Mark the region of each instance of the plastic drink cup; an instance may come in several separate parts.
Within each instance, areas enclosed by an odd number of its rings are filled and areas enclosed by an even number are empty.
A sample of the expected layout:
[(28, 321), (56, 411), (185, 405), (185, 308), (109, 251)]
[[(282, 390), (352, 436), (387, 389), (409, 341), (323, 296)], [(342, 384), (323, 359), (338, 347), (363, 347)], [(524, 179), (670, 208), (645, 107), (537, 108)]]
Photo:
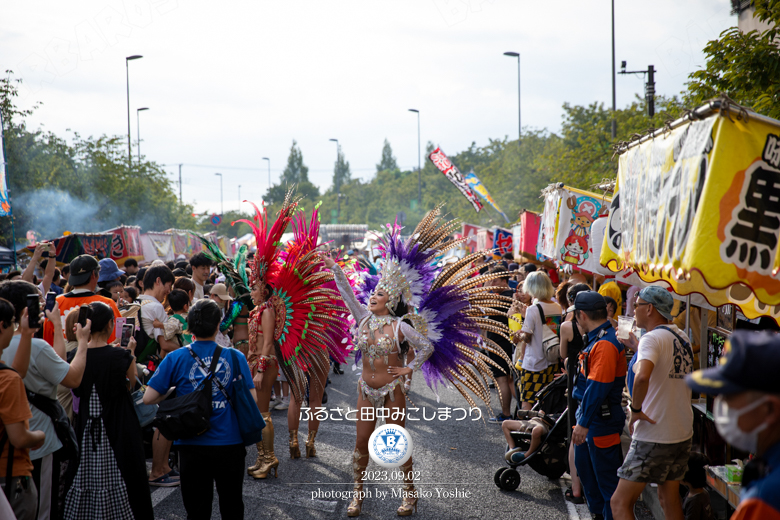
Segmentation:
[(618, 316), (618, 323), (617, 338), (620, 340), (628, 340), (633, 327), (634, 322), (634, 318), (629, 316)]

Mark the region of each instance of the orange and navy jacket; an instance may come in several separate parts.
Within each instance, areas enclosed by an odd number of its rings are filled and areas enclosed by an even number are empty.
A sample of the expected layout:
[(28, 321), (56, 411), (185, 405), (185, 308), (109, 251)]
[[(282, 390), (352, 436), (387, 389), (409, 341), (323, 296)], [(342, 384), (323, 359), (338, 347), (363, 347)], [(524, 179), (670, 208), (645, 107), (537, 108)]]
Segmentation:
[(731, 520), (780, 520), (780, 471), (780, 442), (771, 447), (763, 457), (767, 472), (763, 477), (747, 483), (742, 489), (740, 503)]
[[(627, 370), (626, 358), (623, 347), (617, 339), (615, 331), (610, 322), (609, 321), (589, 332), (585, 340), (586, 347), (580, 354), (579, 371), (573, 393), (573, 397), (580, 402), (576, 415), (578, 425), (589, 429), (588, 437), (593, 439), (597, 447), (608, 447), (620, 443), (619, 433), (624, 429), (625, 413), (621, 405)], [(606, 419), (602, 417), (602, 406), (605, 402), (609, 407), (612, 416)]]
[[(121, 314), (116, 304), (111, 298), (107, 298), (90, 292), (83, 292), (75, 293), (71, 292), (66, 294), (61, 295), (56, 298), (62, 320), (63, 330), (64, 331), (66, 315), (74, 309), (78, 312), (78, 308), (82, 305), (89, 304), (96, 301), (102, 302), (108, 305), (112, 308), (115, 318), (120, 318)], [(54, 332), (53, 325), (47, 319), (44, 324), (43, 338), (48, 344), (53, 344)], [(108, 342), (111, 343), (117, 338), (114, 330), (110, 336)]]

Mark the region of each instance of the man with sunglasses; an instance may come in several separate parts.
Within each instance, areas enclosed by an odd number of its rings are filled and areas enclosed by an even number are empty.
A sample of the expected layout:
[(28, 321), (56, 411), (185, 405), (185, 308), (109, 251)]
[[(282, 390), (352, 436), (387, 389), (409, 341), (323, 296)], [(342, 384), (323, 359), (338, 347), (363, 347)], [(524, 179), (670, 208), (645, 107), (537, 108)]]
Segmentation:
[(650, 286), (640, 290), (635, 308), (636, 327), (647, 331), (638, 342), (633, 333), (623, 342), (637, 352), (636, 361), (631, 368), (635, 374), (630, 407), (629, 428), (632, 434), (632, 441), (624, 462), (618, 473), (619, 484), (611, 499), (612, 511), (615, 519), (633, 519), (634, 504), (648, 483), (657, 484), (659, 497), (666, 518), (670, 520), (683, 520), (683, 512), (679, 492), (679, 485), (686, 472), (693, 431), (693, 414), (690, 401), (691, 393), (685, 382), (685, 376), (693, 370), (693, 356), (688, 337), (679, 328), (671, 324), (673, 301), (671, 294), (661, 287)]

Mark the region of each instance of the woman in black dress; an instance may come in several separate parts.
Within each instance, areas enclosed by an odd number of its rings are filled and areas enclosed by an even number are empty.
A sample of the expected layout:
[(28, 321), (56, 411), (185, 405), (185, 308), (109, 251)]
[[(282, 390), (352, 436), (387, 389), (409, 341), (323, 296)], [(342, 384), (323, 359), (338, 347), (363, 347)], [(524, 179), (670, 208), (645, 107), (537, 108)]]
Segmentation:
[[(133, 350), (135, 343), (132, 339), (127, 349), (108, 345), (107, 341), (114, 328), (114, 318), (112, 309), (101, 301), (90, 304), (93, 320), (87, 322), (86, 330), (91, 331), (86, 367), (81, 384), (75, 392), (80, 399), (77, 432), (81, 447), (75, 478), (66, 498), (64, 517), (69, 519), (152, 520), (154, 517), (147, 477), (141, 430), (131, 398), (130, 390), (135, 382), (136, 366)], [(83, 335), (81, 327), (77, 325), (77, 336)]]

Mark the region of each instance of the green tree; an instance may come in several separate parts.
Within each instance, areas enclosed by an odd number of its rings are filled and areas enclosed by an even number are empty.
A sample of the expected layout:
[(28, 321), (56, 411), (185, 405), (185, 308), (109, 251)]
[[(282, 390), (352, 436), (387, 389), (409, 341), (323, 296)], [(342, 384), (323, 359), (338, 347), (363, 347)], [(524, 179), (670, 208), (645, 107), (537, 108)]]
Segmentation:
[[(173, 228), (189, 229), (195, 224), (190, 205), (180, 205), (171, 183), (162, 168), (154, 162), (144, 161), (128, 165), (124, 137), (106, 136), (83, 138), (76, 132), (71, 133), (70, 143), (54, 133), (28, 129), (25, 118), (41, 105), (29, 110), (21, 110), (14, 105), (20, 81), (7, 70), (7, 76), (0, 80), (0, 112), (3, 118), (3, 131), (8, 183), (17, 237), (23, 237), (26, 230), (35, 230), (44, 238), (56, 238), (64, 232), (99, 232), (123, 224), (141, 226), (143, 231)], [(10, 244), (12, 218), (2, 218), (0, 222), (0, 238)]]
[(298, 195), (309, 201), (319, 198), (319, 189), (308, 180), (308, 168), (303, 162), (303, 158), (302, 153), (295, 140), (293, 140), (286, 167), (282, 173), (279, 184), (272, 185), (266, 194), (265, 202), (273, 206), (277, 206), (282, 203), (288, 191), (295, 186)]
[(376, 165), (377, 172), (389, 170), (397, 170), (398, 166), (395, 158), (390, 144), (386, 138), (383, 145), (380, 163)]
[(341, 187), (343, 184), (349, 182), (351, 178), (351, 174), (349, 162), (345, 160), (344, 155), (339, 145), (337, 156), (337, 160), (334, 166), (333, 185), (333, 189), (336, 193), (340, 193)]
[(778, 43), (780, 36), (780, 0), (755, 0), (755, 15), (759, 20), (772, 24), (771, 28), (761, 33), (754, 30), (747, 33), (741, 32), (736, 26), (722, 32), (717, 39), (708, 42), (704, 49), (706, 60), (705, 68), (691, 73), (687, 91), (683, 93), (686, 104), (691, 108), (701, 105), (707, 100), (724, 93), (739, 103), (751, 108), (757, 112), (780, 120), (780, 47)]

